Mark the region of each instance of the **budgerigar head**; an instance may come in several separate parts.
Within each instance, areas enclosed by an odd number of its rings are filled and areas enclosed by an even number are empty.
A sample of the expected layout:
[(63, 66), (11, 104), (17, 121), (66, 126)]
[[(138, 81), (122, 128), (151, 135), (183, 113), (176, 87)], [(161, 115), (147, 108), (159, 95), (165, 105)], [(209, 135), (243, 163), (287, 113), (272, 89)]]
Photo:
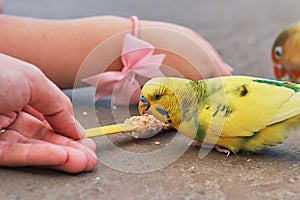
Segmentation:
[(165, 77), (161, 77), (159, 78), (155, 78), (148, 81), (143, 87), (140, 98), (139, 109), (140, 114), (147, 112), (151, 114), (158, 119), (175, 127), (180, 123), (182, 108), (181, 110), (182, 103), (187, 97), (187, 85), (188, 80), (179, 78)]
[(288, 80), (295, 82), (300, 76), (300, 23), (296, 23), (289, 26), (282, 31), (277, 37), (274, 42), (271, 53), (271, 57), (273, 61), (274, 65), (274, 74), (277, 79), (283, 79), (287, 76)]

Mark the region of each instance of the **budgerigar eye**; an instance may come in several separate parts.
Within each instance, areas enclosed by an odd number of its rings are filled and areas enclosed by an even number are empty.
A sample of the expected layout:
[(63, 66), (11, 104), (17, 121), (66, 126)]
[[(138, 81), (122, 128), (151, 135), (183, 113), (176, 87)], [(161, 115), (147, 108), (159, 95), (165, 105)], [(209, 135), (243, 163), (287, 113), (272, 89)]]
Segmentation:
[(161, 94), (155, 94), (154, 96), (154, 100), (160, 100), (162, 96)]
[(274, 49), (274, 54), (277, 59), (281, 59), (283, 54), (282, 50), (282, 46), (276, 46)]

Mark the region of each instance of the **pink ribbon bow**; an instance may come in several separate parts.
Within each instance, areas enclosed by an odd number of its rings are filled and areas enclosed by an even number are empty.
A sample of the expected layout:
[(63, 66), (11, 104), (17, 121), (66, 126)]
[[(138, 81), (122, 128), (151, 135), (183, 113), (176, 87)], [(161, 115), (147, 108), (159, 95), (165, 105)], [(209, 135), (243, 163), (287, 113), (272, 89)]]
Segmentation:
[(112, 96), (112, 103), (115, 105), (125, 105), (138, 103), (140, 94), (141, 86), (145, 83), (139, 83), (136, 78), (143, 77), (147, 79), (164, 76), (164, 75), (159, 69), (165, 57), (165, 54), (161, 54), (153, 55), (154, 51), (154, 47), (152, 45), (129, 34), (127, 34), (125, 38), (123, 43), (121, 59), (124, 66), (121, 71), (111, 71), (98, 74), (81, 80), (97, 88), (96, 89), (95, 101), (100, 99), (106, 96)]

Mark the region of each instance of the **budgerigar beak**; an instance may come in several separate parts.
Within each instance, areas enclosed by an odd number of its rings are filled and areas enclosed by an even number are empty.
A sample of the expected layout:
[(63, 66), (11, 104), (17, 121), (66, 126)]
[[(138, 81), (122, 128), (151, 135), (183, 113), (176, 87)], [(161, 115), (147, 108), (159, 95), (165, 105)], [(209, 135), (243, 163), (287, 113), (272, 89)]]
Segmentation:
[(299, 72), (297, 71), (287, 70), (285, 67), (278, 64), (275, 64), (274, 67), (274, 73), (277, 80), (287, 80), (292, 82), (299, 83), (300, 74), (300, 70)]
[(296, 71), (288, 71), (289, 77), (290, 77), (290, 81), (295, 83), (299, 83), (300, 72)]
[(287, 76), (287, 72), (286, 70), (283, 66), (279, 64), (275, 64), (273, 68), (275, 77), (277, 80), (281, 80), (285, 78)]
[(144, 96), (140, 96), (140, 102), (139, 100), (138, 110), (141, 116), (142, 115), (146, 113), (149, 113), (149, 109), (150, 105), (149, 103)]

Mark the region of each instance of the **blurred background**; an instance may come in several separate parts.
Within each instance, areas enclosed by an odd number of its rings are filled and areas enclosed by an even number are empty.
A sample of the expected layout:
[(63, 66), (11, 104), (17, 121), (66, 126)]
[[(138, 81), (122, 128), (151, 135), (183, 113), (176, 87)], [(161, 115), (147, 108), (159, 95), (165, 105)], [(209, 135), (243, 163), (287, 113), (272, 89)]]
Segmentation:
[(273, 41), (282, 29), (288, 25), (299, 20), (299, 11), (300, 3), (296, 0), (288, 0), (284, 1), (280, 0), (251, 0), (246, 1), (230, 0), (225, 1), (219, 0), (168, 0), (158, 1), (154, 0), (150, 1), (143, 0), (139, 1), (133, 0), (112, 0), (108, 1), (102, 0), (25, 0), (4, 0), (4, 14), (51, 19), (68, 19), (86, 17), (100, 15), (114, 15), (126, 17), (136, 15), (141, 19), (165, 21), (186, 26), (194, 30), (208, 40), (221, 55), (225, 61), (234, 67), (236, 74), (244, 74), (264, 77), (273, 78), (272, 65), (270, 57), (270, 51)]

